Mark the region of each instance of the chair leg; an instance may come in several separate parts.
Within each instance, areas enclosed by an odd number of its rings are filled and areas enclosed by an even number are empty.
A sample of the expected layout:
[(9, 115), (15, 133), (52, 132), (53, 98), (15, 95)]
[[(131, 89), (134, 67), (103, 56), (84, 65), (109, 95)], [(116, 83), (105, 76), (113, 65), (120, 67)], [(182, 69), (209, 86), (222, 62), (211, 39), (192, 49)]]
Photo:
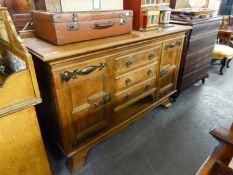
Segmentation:
[(201, 80), (203, 85), (204, 83), (205, 85), (206, 80), (205, 82), (205, 78), (204, 78)]
[(232, 60), (233, 59), (229, 59), (227, 62), (227, 68), (230, 68), (229, 64)]
[(221, 61), (221, 65), (222, 65), (220, 69), (220, 75), (223, 75), (223, 68), (226, 66), (227, 58), (225, 58)]

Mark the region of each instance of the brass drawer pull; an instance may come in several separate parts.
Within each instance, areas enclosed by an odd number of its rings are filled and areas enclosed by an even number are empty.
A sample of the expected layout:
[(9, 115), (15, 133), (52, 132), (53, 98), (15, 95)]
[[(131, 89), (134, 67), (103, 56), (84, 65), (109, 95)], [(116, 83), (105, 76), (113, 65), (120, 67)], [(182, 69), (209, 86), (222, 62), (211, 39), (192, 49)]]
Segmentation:
[(130, 68), (128, 67), (131, 67), (133, 65), (133, 61), (129, 60), (125, 63), (126, 67)]
[(151, 85), (149, 84), (148, 83), (145, 87), (145, 91), (147, 91), (151, 89)]
[(155, 54), (149, 54), (148, 58), (149, 60), (153, 60), (155, 58)]
[(78, 77), (76, 76), (81, 76), (90, 74), (91, 73), (97, 69), (99, 69), (100, 72), (105, 66), (106, 68), (107, 64), (108, 63), (100, 63), (99, 65), (95, 66), (91, 66), (87, 67), (82, 70), (78, 71), (77, 69), (72, 72), (68, 71), (66, 71), (61, 74), (61, 78), (62, 82), (67, 82), (71, 79), (75, 79)]
[(153, 72), (150, 68), (147, 72), (148, 77), (149, 76), (152, 76)]
[(168, 74), (167, 71), (164, 70), (160, 72), (160, 78), (162, 78), (166, 76)]
[(0, 65), (0, 73), (1, 75), (5, 75), (6, 73), (6, 67), (4, 65)]
[(109, 94), (104, 96), (103, 96), (99, 101), (92, 106), (95, 108), (97, 108), (107, 104), (108, 103), (112, 100), (111, 95)]
[(166, 50), (174, 48), (178, 46), (181, 46), (182, 42), (182, 40), (178, 40), (165, 46), (165, 48)]
[(128, 87), (132, 82), (133, 81), (129, 78), (127, 78), (125, 82), (125, 83)]
[(128, 93), (124, 98), (125, 101), (128, 101), (130, 99), (131, 95)]

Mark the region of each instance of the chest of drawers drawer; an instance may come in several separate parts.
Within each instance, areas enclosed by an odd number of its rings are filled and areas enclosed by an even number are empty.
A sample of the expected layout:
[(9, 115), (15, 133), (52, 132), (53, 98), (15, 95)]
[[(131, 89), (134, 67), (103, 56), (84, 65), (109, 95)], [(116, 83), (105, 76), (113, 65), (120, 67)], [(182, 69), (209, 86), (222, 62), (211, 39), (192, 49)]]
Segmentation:
[(191, 40), (195, 40), (195, 39), (204, 37), (210, 35), (217, 34), (219, 30), (220, 21), (219, 20), (217, 21), (210, 21), (205, 23), (199, 24), (195, 24), (193, 25), (192, 34), (190, 38)]
[(126, 89), (135, 85), (136, 84), (146, 80), (147, 79), (154, 77), (156, 77), (159, 68), (158, 67), (158, 63), (154, 63), (148, 66), (145, 66), (141, 68), (137, 69), (126, 74), (124, 74), (115, 78), (116, 84), (116, 90), (119, 91), (125, 89)]
[(142, 66), (145, 64), (149, 64), (154, 62), (158, 62), (160, 55), (160, 51), (161, 47), (159, 43), (158, 45), (155, 46), (155, 47), (133, 53), (132, 53), (128, 55), (116, 58), (115, 59), (115, 72), (117, 73), (121, 73), (129, 71), (140, 66)]
[(130, 101), (134, 101), (133, 102), (137, 100), (137, 97), (142, 96), (147, 93), (153, 90), (155, 91), (156, 89), (156, 84), (157, 80), (156, 78), (152, 78), (150, 79), (149, 79), (130, 88), (115, 94), (115, 100), (116, 106), (117, 106), (121, 105), (125, 103), (129, 103)]

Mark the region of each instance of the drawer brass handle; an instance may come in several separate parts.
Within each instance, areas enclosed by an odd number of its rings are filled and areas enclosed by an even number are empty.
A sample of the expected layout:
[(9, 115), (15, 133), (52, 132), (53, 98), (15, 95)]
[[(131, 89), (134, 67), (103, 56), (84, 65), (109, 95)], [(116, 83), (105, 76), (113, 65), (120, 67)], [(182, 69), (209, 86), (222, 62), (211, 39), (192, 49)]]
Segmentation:
[(147, 72), (148, 77), (149, 76), (152, 76), (153, 72), (150, 68)]
[(160, 78), (162, 78), (166, 76), (168, 74), (167, 71), (164, 70), (160, 72)]
[(131, 60), (129, 60), (125, 63), (126, 67), (130, 68), (128, 67), (130, 67), (134, 64), (133, 63)]
[(147, 91), (151, 89), (151, 85), (149, 84), (148, 83), (145, 87), (145, 91)]
[(148, 58), (149, 60), (153, 60), (155, 58), (155, 54), (149, 54)]
[(97, 108), (107, 104), (108, 103), (112, 100), (111, 95), (109, 94), (104, 96), (103, 96), (99, 101), (92, 106), (95, 108)]
[(6, 72), (6, 67), (2, 65), (0, 65), (0, 73), (1, 75), (5, 75), (6, 74), (5, 70)]
[(131, 95), (128, 93), (124, 98), (125, 101), (128, 101), (130, 99)]
[(177, 46), (181, 46), (182, 42), (182, 40), (177, 40), (179, 41), (176, 41), (165, 46), (166, 51), (167, 50), (173, 48), (175, 48)]
[(78, 75), (79, 76), (87, 75), (89, 74), (98, 69), (99, 69), (100, 72), (105, 66), (106, 68), (107, 64), (108, 63), (100, 63), (99, 65), (95, 66), (91, 66), (87, 67), (82, 70), (78, 71), (77, 69), (72, 72), (68, 71), (66, 71), (61, 74), (61, 78), (62, 82), (67, 82), (71, 79), (76, 79)]
[(132, 82), (133, 81), (129, 78), (128, 77), (125, 81), (125, 83), (128, 87)]

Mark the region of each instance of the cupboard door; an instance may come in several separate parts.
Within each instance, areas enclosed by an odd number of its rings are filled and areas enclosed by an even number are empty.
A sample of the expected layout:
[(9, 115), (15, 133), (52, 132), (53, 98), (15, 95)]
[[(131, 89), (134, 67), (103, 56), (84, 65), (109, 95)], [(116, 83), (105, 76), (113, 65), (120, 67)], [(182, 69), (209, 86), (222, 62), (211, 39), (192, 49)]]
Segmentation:
[[(57, 92), (58, 98), (58, 102), (60, 109), (61, 117), (63, 128), (66, 133), (64, 137), (68, 137), (69, 142), (68, 145), (72, 145), (74, 148), (83, 142), (97, 135), (102, 131), (109, 126), (109, 115), (111, 107), (110, 108), (112, 99), (109, 86), (108, 85), (108, 66), (104, 60), (95, 61), (74, 67), (71, 69), (63, 71), (59, 74), (61, 79), (60, 88), (60, 93), (58, 87)], [(67, 78), (65, 75), (70, 74), (74, 78)], [(74, 70), (72, 74), (70, 70)], [(103, 65), (102, 67), (99, 65)]]
[(160, 98), (175, 90), (176, 88), (177, 79), (179, 68), (182, 51), (183, 45), (183, 38), (175, 38), (177, 39), (170, 40), (164, 43), (162, 52), (160, 69), (159, 78), (159, 84), (157, 97)]

